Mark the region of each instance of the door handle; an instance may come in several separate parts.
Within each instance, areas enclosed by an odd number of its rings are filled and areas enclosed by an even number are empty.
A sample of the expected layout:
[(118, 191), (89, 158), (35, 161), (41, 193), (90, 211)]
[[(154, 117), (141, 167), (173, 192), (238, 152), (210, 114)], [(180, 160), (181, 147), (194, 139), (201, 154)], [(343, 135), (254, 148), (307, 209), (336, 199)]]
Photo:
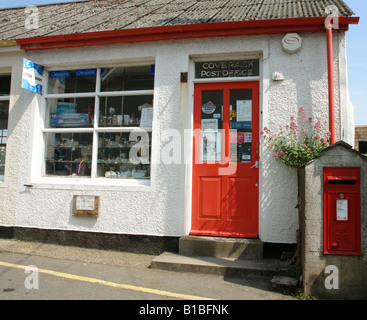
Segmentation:
[(256, 161), (254, 165), (250, 167), (250, 169), (255, 168), (259, 168), (259, 161)]

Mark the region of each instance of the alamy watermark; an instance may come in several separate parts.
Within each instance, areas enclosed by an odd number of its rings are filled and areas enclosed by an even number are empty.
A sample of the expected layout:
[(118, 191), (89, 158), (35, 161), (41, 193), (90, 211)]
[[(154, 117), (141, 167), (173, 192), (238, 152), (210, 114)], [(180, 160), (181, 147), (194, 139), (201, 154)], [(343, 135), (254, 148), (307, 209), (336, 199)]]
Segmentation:
[[(237, 172), (237, 143), (229, 143), (235, 147), (230, 148), (230, 153), (226, 156), (224, 146), (226, 140), (230, 142), (233, 138), (237, 139), (237, 129), (231, 129), (227, 135), (226, 130), (220, 129), (214, 130), (188, 129), (184, 129), (184, 133), (183, 138), (180, 131), (175, 129), (160, 130), (159, 124), (153, 126), (153, 130), (156, 134), (156, 140), (160, 145), (159, 152), (154, 153), (150, 158), (149, 152), (141, 152), (149, 149), (150, 141), (149, 132), (139, 129), (134, 130), (130, 132), (129, 141), (135, 141), (129, 152), (129, 161), (134, 164), (151, 164), (155, 165), (190, 164), (197, 164), (220, 165), (218, 168), (218, 175), (231, 175)], [(194, 141), (194, 152), (195, 156), (189, 158), (187, 154), (192, 154), (186, 149), (191, 149), (191, 142)], [(251, 154), (245, 163), (252, 165)]]
[(329, 274), (328, 275), (325, 279), (324, 285), (327, 290), (333, 290), (331, 289), (338, 290), (339, 288), (339, 268), (334, 265), (328, 265), (325, 269), (325, 274)]
[(338, 30), (339, 28), (339, 12), (338, 8), (334, 5), (330, 5), (325, 8), (325, 12), (328, 16), (326, 17), (325, 22), (324, 24), (326, 29), (333, 29)]
[(38, 29), (39, 27), (39, 11), (37, 7), (38, 6), (32, 5), (25, 7), (25, 16), (26, 14), (25, 23), (25, 28), (28, 30)]
[(29, 290), (35, 289), (39, 289), (39, 271), (37, 267), (33, 265), (31, 265), (26, 267), (24, 272), (27, 274), (31, 274), (25, 278), (24, 287)]

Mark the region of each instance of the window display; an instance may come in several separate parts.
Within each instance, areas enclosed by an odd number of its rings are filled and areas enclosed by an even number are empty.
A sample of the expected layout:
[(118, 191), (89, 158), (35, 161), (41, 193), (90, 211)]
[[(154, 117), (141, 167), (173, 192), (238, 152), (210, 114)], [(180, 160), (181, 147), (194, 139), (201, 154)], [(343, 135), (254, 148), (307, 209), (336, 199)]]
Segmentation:
[(48, 113), (46, 125), (46, 127), (57, 128), (80, 127), (92, 127), (94, 119), (94, 108), (95, 98), (67, 98), (62, 101), (59, 99), (47, 99), (48, 107)]
[(96, 75), (97, 69), (81, 69), (77, 70), (69, 70), (51, 71), (49, 72), (48, 87), (48, 93), (51, 94), (72, 93), (93, 92), (96, 90)]
[[(147, 109), (152, 110), (153, 95), (143, 95), (141, 96), (128, 96), (106, 97), (102, 97), (100, 100), (100, 109), (99, 126), (104, 127), (138, 127), (140, 126), (145, 127), (144, 123), (141, 123), (142, 116), (146, 113)], [(147, 125), (151, 127), (151, 120), (149, 125)]]
[(46, 174), (57, 175), (88, 176), (90, 176), (91, 172), (92, 148), (92, 134), (84, 133), (46, 133)]
[(77, 176), (93, 178), (140, 179), (150, 179), (150, 173), (151, 133), (153, 109), (154, 75), (154, 65), (149, 65), (107, 68), (50, 71), (46, 99), (46, 107), (44, 129), (45, 150), (44, 175), (49, 176)]
[(150, 165), (145, 160), (150, 158), (150, 148), (151, 134), (147, 135), (136, 133), (133, 135), (129, 133), (121, 133), (104, 133), (99, 135), (98, 144), (98, 158), (97, 177), (117, 178), (143, 178), (145, 179), (150, 177)]

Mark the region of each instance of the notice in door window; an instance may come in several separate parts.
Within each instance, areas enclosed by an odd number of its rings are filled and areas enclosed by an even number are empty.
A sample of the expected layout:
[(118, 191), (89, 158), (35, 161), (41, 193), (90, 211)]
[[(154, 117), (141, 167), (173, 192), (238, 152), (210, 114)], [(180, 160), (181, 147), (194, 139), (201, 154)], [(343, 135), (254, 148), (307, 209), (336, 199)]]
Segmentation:
[(337, 200), (337, 206), (336, 204), (337, 210), (337, 221), (347, 221), (348, 219), (348, 200)]
[(217, 132), (218, 130), (218, 119), (202, 119), (201, 122), (201, 130), (204, 131), (210, 131)]
[(252, 119), (252, 100), (237, 100), (236, 106), (237, 108), (236, 116), (236, 120), (237, 122), (246, 121), (251, 121)]
[(206, 131), (202, 131), (201, 138), (201, 157), (203, 162), (220, 162), (221, 160), (221, 145), (222, 145), (221, 141), (222, 137), (220, 132)]

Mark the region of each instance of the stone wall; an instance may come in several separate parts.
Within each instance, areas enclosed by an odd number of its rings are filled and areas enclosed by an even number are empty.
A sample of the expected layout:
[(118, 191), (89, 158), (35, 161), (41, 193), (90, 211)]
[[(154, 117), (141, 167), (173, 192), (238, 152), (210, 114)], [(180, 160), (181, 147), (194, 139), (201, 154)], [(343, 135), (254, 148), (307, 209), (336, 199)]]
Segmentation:
[[(367, 299), (367, 200), (367, 159), (354, 150), (344, 142), (339, 142), (325, 150), (315, 159), (299, 170), (299, 186), (301, 230), (301, 251), (303, 278), (303, 287), (305, 294), (330, 299)], [(361, 167), (361, 256), (338, 255), (324, 255), (323, 250), (324, 207), (323, 200), (323, 167)], [(334, 286), (338, 284), (337, 288), (327, 288), (329, 284)]]

